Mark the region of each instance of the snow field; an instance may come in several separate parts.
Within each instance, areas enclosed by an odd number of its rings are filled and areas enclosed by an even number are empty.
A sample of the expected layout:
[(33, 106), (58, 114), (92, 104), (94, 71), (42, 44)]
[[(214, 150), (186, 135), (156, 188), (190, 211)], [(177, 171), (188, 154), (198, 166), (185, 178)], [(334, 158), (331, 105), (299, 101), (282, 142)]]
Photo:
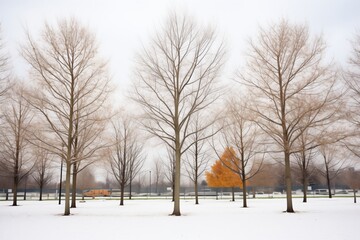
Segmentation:
[(286, 199), (249, 199), (249, 208), (241, 208), (242, 201), (232, 202), (225, 200), (200, 200), (200, 205), (195, 205), (193, 200), (181, 200), (182, 217), (168, 216), (172, 211), (173, 203), (168, 200), (139, 200), (125, 201), (125, 206), (119, 206), (119, 201), (107, 200), (90, 200), (83, 203), (77, 202), (77, 209), (71, 209), (71, 216), (63, 216), (64, 205), (58, 205), (56, 201), (21, 201), (17, 207), (9, 206), (11, 202), (0, 201), (0, 240), (33, 239), (41, 240), (80, 239), (121, 239), (131, 240), (136, 239), (172, 240), (183, 239), (206, 240), (225, 239), (306, 239), (349, 240), (359, 239), (360, 213), (360, 204), (354, 204), (351, 198), (318, 198), (310, 199), (308, 203), (302, 203), (302, 199), (294, 199), (295, 214), (285, 213)]

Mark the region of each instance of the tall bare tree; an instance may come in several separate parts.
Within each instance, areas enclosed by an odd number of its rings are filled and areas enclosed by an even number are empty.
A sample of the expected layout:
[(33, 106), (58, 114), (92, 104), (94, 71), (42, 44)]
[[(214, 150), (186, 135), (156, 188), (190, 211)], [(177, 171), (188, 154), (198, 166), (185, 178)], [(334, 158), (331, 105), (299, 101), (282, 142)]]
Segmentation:
[(316, 148), (320, 146), (317, 135), (318, 134), (313, 131), (312, 133), (310, 129), (306, 129), (308, 130), (303, 131), (300, 137), (297, 139), (296, 144), (298, 151), (294, 155), (294, 159), (298, 167), (300, 174), (300, 179), (303, 189), (303, 202), (307, 202), (307, 192), (309, 183), (309, 179), (316, 169), (314, 165), (314, 162), (316, 158), (317, 154)]
[(219, 97), (216, 85), (220, 70), (223, 64), (224, 48), (223, 44), (217, 41), (215, 31), (210, 27), (198, 26), (191, 17), (172, 13), (160, 32), (158, 32), (152, 40), (150, 45), (139, 54), (136, 69), (136, 77), (134, 83), (134, 92), (133, 99), (144, 109), (144, 125), (150, 133), (159, 138), (169, 147), (173, 149), (175, 156), (175, 184), (174, 189), (175, 201), (172, 215), (180, 216), (180, 172), (183, 155), (192, 144), (186, 141), (194, 132), (190, 131), (189, 126), (193, 115), (211, 105)]
[(39, 201), (42, 201), (43, 191), (44, 187), (45, 187), (52, 181), (53, 177), (52, 165), (53, 161), (53, 155), (52, 155), (44, 149), (43, 148), (35, 147), (34, 153), (35, 157), (35, 165), (32, 177), (36, 183), (39, 187), (40, 193), (39, 197)]
[[(247, 182), (258, 174), (263, 163), (266, 151), (266, 145), (263, 139), (263, 137), (259, 129), (255, 123), (251, 112), (246, 105), (246, 101), (242, 102), (233, 99), (227, 102), (227, 109), (225, 113), (227, 117), (224, 121), (224, 126), (221, 131), (220, 144), (221, 148), (228, 147), (233, 147), (235, 156), (231, 157), (230, 166), (227, 162), (223, 162), (224, 165), (239, 176), (242, 182), (243, 198), (243, 208), (247, 207)], [(217, 153), (218, 151), (214, 148)]]
[(104, 133), (106, 125), (106, 121), (108, 120), (108, 114), (100, 111), (95, 114), (91, 114), (91, 116), (79, 116), (82, 114), (81, 107), (78, 107), (74, 128), (75, 134), (74, 132), (75, 138), (73, 143), (74, 159), (72, 169), (72, 196), (71, 209), (76, 207), (77, 179), (77, 175), (86, 168), (94, 163), (100, 159), (102, 154), (100, 150), (105, 148), (108, 146), (104, 138), (105, 138)]
[(113, 128), (112, 147), (110, 147), (108, 159), (110, 168), (110, 172), (115, 178), (120, 188), (120, 206), (124, 205), (124, 193), (125, 187), (129, 184), (133, 177), (132, 175), (137, 173), (140, 169), (143, 163), (143, 159), (142, 154), (143, 146), (139, 142), (135, 126), (131, 118), (123, 118), (121, 119), (117, 119), (113, 121)]
[[(344, 152), (345, 147), (333, 144), (323, 144), (319, 147), (319, 151), (321, 155), (323, 162), (318, 168), (320, 174), (326, 179), (326, 183), (328, 190), (328, 194), (329, 198), (332, 198), (332, 186), (331, 184), (333, 179), (335, 179), (345, 168), (346, 159), (346, 155)], [(334, 190), (334, 195), (335, 193), (335, 188)]]
[(31, 127), (33, 116), (30, 106), (24, 98), (25, 92), (23, 88), (16, 84), (10, 91), (6, 104), (3, 109), (4, 115), (3, 123), (1, 126), (1, 153), (0, 162), (1, 160), (0, 168), (2, 168), (3, 172), (13, 179), (13, 185), (12, 189), (13, 195), (13, 206), (17, 206), (17, 192), (20, 182), (29, 176), (34, 166), (34, 159), (31, 153), (29, 140), (31, 135)]
[(47, 123), (43, 125), (43, 130), (49, 138), (39, 139), (45, 148), (64, 159), (66, 168), (65, 201), (64, 215), (70, 215), (70, 190), (71, 168), (74, 163), (83, 159), (74, 148), (75, 140), (86, 132), (90, 131), (84, 119), (95, 119), (105, 106), (105, 102), (109, 93), (109, 79), (107, 72), (106, 63), (99, 58), (98, 45), (93, 34), (73, 18), (69, 20), (62, 20), (54, 27), (46, 23), (40, 37), (37, 41), (27, 32), (27, 43), (22, 47), (22, 55), (31, 67), (32, 76), (36, 82), (36, 94), (32, 95), (29, 101), (41, 114)]
[(211, 131), (209, 127), (213, 126), (216, 121), (215, 119), (211, 119), (208, 114), (204, 114), (198, 113), (193, 118), (191, 125), (191, 130), (195, 133), (188, 139), (194, 143), (187, 153), (185, 157), (185, 168), (191, 181), (192, 181), (194, 185), (195, 197), (195, 204), (199, 204), (199, 198), (198, 194), (199, 180), (205, 171), (207, 167), (210, 157), (206, 148), (206, 141), (215, 135), (220, 130)]
[(260, 28), (257, 40), (251, 40), (247, 66), (244, 72), (238, 74), (240, 82), (248, 87), (253, 97), (252, 101), (253, 105), (252, 109), (258, 118), (257, 123), (260, 128), (271, 137), (283, 153), (283, 157), (287, 200), (287, 212), (294, 212), (292, 201), (292, 183), (290, 157), (294, 151), (294, 143), (306, 129), (326, 122), (335, 113), (328, 106), (338, 99), (332, 94), (335, 87), (336, 75), (324, 61), (325, 44), (321, 37), (310, 38), (307, 25), (290, 24), (286, 19), (278, 23), (270, 25), (268, 29)]

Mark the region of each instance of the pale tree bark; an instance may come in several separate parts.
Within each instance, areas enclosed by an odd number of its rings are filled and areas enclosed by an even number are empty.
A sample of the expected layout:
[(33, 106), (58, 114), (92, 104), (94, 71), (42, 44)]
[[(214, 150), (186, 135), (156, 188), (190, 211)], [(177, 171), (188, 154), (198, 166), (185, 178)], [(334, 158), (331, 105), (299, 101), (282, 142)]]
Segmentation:
[(162, 30), (153, 39), (150, 45), (139, 54), (136, 66), (136, 77), (133, 86), (134, 91), (133, 98), (145, 112), (143, 121), (144, 125), (149, 132), (163, 141), (168, 147), (172, 148), (175, 154), (175, 164), (174, 207), (172, 215), (180, 216), (180, 183), (182, 156), (191, 145), (187, 141), (194, 132), (190, 131), (189, 126), (193, 115), (211, 105), (218, 97), (218, 90), (216, 86), (220, 70), (223, 64), (224, 48), (222, 44), (217, 42), (215, 31), (209, 27), (198, 26), (193, 19), (185, 15), (178, 15), (174, 13), (168, 19)]
[(271, 137), (283, 153), (287, 207), (285, 212), (294, 212), (292, 201), (292, 182), (290, 157), (294, 150), (294, 143), (306, 129), (323, 123), (333, 116), (335, 110), (330, 112), (328, 106), (334, 103), (339, 97), (334, 93), (336, 76), (335, 72), (331, 70), (330, 65), (324, 63), (325, 45), (321, 37), (310, 38), (308, 27), (303, 25), (290, 24), (285, 19), (277, 24), (270, 25), (268, 29), (261, 28), (257, 40), (250, 42), (250, 47), (247, 67), (243, 72), (238, 74), (238, 78), (241, 83), (248, 87), (252, 96), (252, 110), (257, 116), (257, 123), (260, 128)]
[[(243, 101), (246, 97), (242, 97), (241, 102), (234, 99), (228, 101), (225, 113), (227, 118), (224, 121), (223, 126), (219, 140), (219, 143), (213, 145), (221, 146), (221, 150), (227, 147), (233, 147), (235, 156), (231, 160), (230, 165), (224, 161), (223, 164), (228, 168), (239, 176), (243, 185), (242, 189), (243, 193), (243, 206), (244, 208), (248, 207), (247, 202), (247, 193), (248, 181), (254, 177), (259, 173), (265, 157), (266, 151), (266, 144), (258, 126), (254, 122), (252, 112), (248, 109), (246, 101)], [(220, 152), (215, 148), (214, 146), (215, 152)], [(218, 155), (220, 160), (222, 158)]]
[(0, 152), (1, 156), (0, 159), (0, 167), (5, 174), (13, 179), (13, 185), (12, 189), (13, 195), (13, 206), (17, 206), (17, 193), (18, 187), (21, 181), (29, 176), (34, 166), (34, 159), (31, 153), (29, 141), (31, 134), (32, 121), (34, 116), (29, 105), (24, 98), (24, 89), (16, 84), (9, 93), (9, 96), (3, 109), (4, 115), (1, 127), (1, 143)]
[(138, 135), (136, 128), (130, 117), (124, 117), (114, 120), (112, 124), (113, 128), (113, 135), (111, 140), (111, 146), (108, 152), (108, 161), (110, 169), (109, 173), (110, 172), (114, 177), (119, 186), (120, 190), (120, 205), (123, 206), (124, 204), (124, 192), (125, 188), (130, 182), (134, 173), (136, 176), (136, 171), (140, 170), (140, 166), (142, 166), (144, 159), (142, 155), (143, 147), (139, 142)]
[[(71, 168), (74, 163), (82, 159), (74, 148), (75, 139), (89, 130), (84, 119), (96, 119), (97, 113), (102, 112), (109, 93), (109, 79), (107, 72), (106, 63), (99, 58), (98, 47), (93, 34), (74, 19), (59, 21), (55, 27), (46, 24), (40, 38), (36, 40), (27, 32), (27, 43), (22, 46), (22, 55), (31, 67), (31, 72), (36, 84), (36, 93), (29, 98), (30, 104), (39, 111), (46, 123), (42, 130), (47, 134), (45, 139), (38, 139), (46, 149), (64, 159), (66, 168), (65, 193), (65, 204), (64, 215), (70, 215)], [(75, 124), (80, 124), (77, 131)]]

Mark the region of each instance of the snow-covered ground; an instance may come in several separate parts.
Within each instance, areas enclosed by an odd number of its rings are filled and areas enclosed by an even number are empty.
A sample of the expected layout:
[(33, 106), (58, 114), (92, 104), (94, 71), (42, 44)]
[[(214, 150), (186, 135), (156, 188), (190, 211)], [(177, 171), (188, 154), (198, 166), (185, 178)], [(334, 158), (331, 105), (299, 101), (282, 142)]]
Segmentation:
[(0, 201), (0, 240), (34, 239), (38, 240), (79, 239), (101, 239), (106, 240), (114, 239), (121, 240), (144, 239), (167, 240), (190, 239), (197, 240), (205, 239), (209, 240), (226, 239), (262, 239), (266, 240), (279, 239), (293, 240), (300, 239), (352, 240), (360, 239), (360, 203), (354, 204), (352, 198), (318, 198), (310, 199), (308, 203), (302, 203), (302, 199), (294, 199), (295, 214), (284, 213), (285, 207), (285, 199), (249, 199), (249, 208), (241, 208), (241, 201), (233, 202), (226, 200), (200, 200), (200, 205), (195, 205), (193, 200), (181, 200), (182, 217), (168, 216), (172, 211), (173, 204), (168, 200), (138, 200), (126, 201), (124, 206), (119, 206), (119, 201), (109, 200), (89, 200), (83, 203), (79, 202), (76, 209), (72, 209), (72, 216), (63, 216), (64, 205), (59, 206), (56, 201), (21, 201), (18, 207), (10, 206), (11, 202)]

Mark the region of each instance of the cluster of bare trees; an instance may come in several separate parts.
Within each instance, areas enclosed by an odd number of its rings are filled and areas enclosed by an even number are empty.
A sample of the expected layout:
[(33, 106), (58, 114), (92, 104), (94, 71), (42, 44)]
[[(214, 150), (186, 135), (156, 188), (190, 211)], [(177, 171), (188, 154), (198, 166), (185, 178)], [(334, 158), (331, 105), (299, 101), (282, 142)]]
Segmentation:
[(110, 146), (108, 150), (107, 156), (109, 169), (110, 174), (116, 179), (116, 182), (120, 190), (120, 205), (124, 205), (124, 195), (125, 187), (128, 186), (130, 187), (130, 198), (131, 196), (132, 188), (132, 184), (134, 179), (137, 175), (141, 169), (144, 163), (143, 150), (143, 144), (140, 142), (139, 135), (137, 132), (136, 126), (132, 118), (123, 114), (123, 117), (116, 117), (112, 122), (112, 136), (110, 140)]
[[(133, 85), (132, 98), (142, 110), (140, 117), (122, 112), (111, 115), (109, 100), (111, 89), (106, 61), (100, 58), (96, 36), (74, 19), (60, 21), (54, 26), (46, 24), (38, 38), (27, 32), (27, 38), (21, 49), (21, 54), (30, 67), (29, 84), (18, 84), (9, 70), (9, 59), (0, 40), (1, 156), (1, 175), (13, 178), (14, 205), (16, 205), (16, 191), (20, 181), (31, 174), (41, 189), (50, 182), (53, 174), (51, 168), (65, 162), (65, 215), (70, 215), (70, 207), (76, 207), (76, 192), (79, 173), (95, 162), (102, 159), (106, 162), (107, 169), (121, 191), (120, 205), (124, 204), (125, 186), (131, 188), (144, 163), (144, 150), (145, 133), (140, 132), (138, 123), (163, 143), (167, 150), (167, 156), (163, 157), (164, 165), (157, 159), (153, 173), (156, 191), (165, 177), (173, 189), (174, 210), (171, 215), (180, 216), (180, 184), (183, 169), (195, 186), (195, 203), (199, 204), (197, 195), (199, 182), (211, 159), (230, 147), (234, 150), (233, 163), (226, 166), (238, 175), (243, 187), (243, 207), (247, 207), (246, 192), (248, 185), (260, 184), (267, 174), (265, 170), (276, 164), (283, 166), (283, 180), (287, 197), (287, 212), (294, 212), (292, 201), (293, 171), (297, 169), (303, 189), (305, 203), (310, 178), (315, 174), (323, 174), (329, 187), (330, 181), (354, 163), (345, 160), (360, 156), (358, 149), (359, 144), (360, 62), (360, 35), (355, 38), (349, 69), (340, 70), (325, 58), (326, 49), (323, 37), (311, 36), (306, 25), (293, 24), (285, 20), (259, 29), (258, 36), (250, 40), (245, 66), (237, 71), (235, 79), (240, 90), (235, 96), (220, 86), (221, 71), (224, 64), (225, 46), (212, 27), (199, 25), (189, 16), (172, 13), (164, 24), (137, 56)], [(357, 184), (352, 182), (351, 187), (358, 188)]]
[[(311, 36), (306, 25), (293, 24), (284, 20), (260, 29), (258, 36), (250, 41), (246, 66), (238, 71), (236, 79), (241, 85), (243, 93), (236, 103), (227, 104), (224, 124), (213, 147), (216, 151), (220, 146), (224, 149), (230, 146), (236, 149), (237, 164), (232, 164), (229, 168), (240, 176), (246, 192), (246, 182), (261, 171), (264, 159), (281, 162), (284, 167), (284, 179), (287, 198), (287, 212), (294, 212), (292, 201), (293, 169), (298, 167), (302, 173), (302, 181), (305, 201), (309, 177), (311, 173), (310, 164), (318, 160), (320, 155), (325, 159), (325, 167), (324, 176), (330, 181), (327, 168), (343, 169), (344, 161), (350, 156), (344, 153), (337, 156), (336, 165), (329, 165), (329, 157), (325, 149), (340, 146), (343, 150), (345, 141), (349, 136), (348, 128), (340, 127), (348, 123), (349, 112), (346, 105), (346, 89), (339, 70), (325, 59), (325, 43), (322, 37)], [(202, 133), (198, 129), (193, 130), (188, 126), (197, 121), (195, 113), (202, 111), (206, 108), (210, 112), (209, 104), (217, 98), (209, 95), (220, 93), (214, 84), (223, 63), (223, 44), (217, 42), (213, 30), (208, 30), (204, 36), (192, 19), (174, 14), (170, 17), (163, 30), (156, 34), (151, 46), (142, 51), (137, 66), (137, 76), (134, 86), (134, 98), (144, 110), (144, 125), (148, 131), (162, 140), (174, 151), (175, 163), (174, 173), (175, 177), (175, 194), (174, 215), (180, 215), (178, 191), (181, 164), (189, 163), (184, 156), (185, 151), (189, 153), (192, 146), (199, 147), (189, 139)], [(192, 172), (198, 168), (196, 163), (188, 169), (191, 179), (200, 177)], [(358, 77), (358, 65), (355, 69), (347, 74), (351, 80)], [(358, 45), (352, 60), (353, 65), (359, 63)], [(356, 81), (347, 82), (353, 92), (358, 93)], [(356, 123), (356, 115), (351, 117)], [(242, 206), (246, 207), (246, 197)], [(208, 115), (200, 120), (205, 121)], [(195, 159), (198, 153), (194, 151)]]

